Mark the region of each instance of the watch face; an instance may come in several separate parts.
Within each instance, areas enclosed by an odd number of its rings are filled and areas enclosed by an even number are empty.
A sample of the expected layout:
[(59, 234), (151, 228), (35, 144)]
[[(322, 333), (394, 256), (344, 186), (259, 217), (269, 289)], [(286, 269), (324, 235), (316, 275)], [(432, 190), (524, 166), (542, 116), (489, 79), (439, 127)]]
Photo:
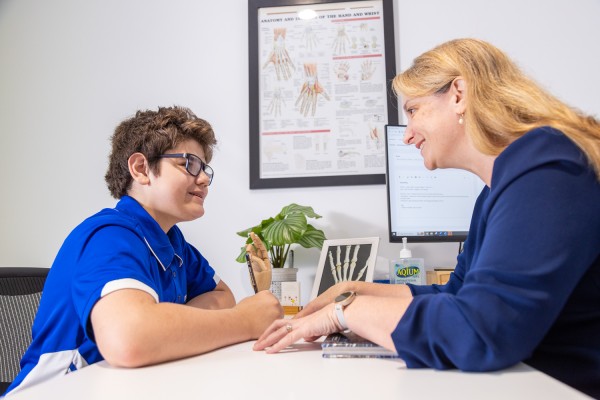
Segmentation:
[(345, 292), (339, 295), (335, 298), (335, 303), (341, 303), (347, 300), (355, 295), (355, 293), (351, 291), (347, 291), (349, 292)]

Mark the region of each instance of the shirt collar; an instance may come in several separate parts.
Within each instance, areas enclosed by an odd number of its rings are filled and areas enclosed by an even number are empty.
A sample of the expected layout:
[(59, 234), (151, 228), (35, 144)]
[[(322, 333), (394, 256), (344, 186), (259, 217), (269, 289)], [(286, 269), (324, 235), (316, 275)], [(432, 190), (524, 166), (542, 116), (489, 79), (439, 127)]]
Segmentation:
[(133, 198), (129, 196), (123, 196), (114, 209), (125, 214), (137, 222), (137, 227), (141, 232), (147, 245), (164, 270), (169, 269), (176, 256), (178, 260), (173, 264), (179, 267), (183, 264), (182, 259), (175, 253), (180, 251), (177, 247), (175, 242), (171, 242), (172, 235), (166, 235), (156, 220)]

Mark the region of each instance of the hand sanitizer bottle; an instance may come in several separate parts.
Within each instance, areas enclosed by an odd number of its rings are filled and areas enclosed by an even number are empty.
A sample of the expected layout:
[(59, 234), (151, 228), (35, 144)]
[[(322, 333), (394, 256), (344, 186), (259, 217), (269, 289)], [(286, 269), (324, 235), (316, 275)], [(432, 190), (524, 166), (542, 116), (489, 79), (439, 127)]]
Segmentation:
[(390, 283), (394, 284), (404, 284), (408, 283), (421, 285), (426, 283), (426, 272), (424, 266), (424, 259), (420, 258), (412, 258), (412, 253), (407, 247), (407, 238), (403, 237), (403, 247), (400, 252), (400, 258), (397, 260), (392, 260), (390, 263)]

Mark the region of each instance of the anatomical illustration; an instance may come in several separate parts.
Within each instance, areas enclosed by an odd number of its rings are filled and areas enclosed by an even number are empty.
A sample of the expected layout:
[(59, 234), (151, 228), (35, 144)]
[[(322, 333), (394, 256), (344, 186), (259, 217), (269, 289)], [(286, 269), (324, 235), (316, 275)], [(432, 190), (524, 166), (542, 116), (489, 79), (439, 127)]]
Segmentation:
[(350, 40), (346, 32), (346, 27), (343, 25), (339, 25), (337, 29), (337, 35), (334, 41), (333, 46), (333, 50), (334, 54), (345, 54), (347, 50), (345, 46), (350, 45)]
[(304, 66), (305, 80), (295, 104), (296, 106), (300, 105), (300, 111), (305, 117), (310, 113), (311, 117), (315, 115), (318, 95), (322, 95), (326, 100), (330, 100), (329, 96), (324, 88), (319, 84), (317, 74), (317, 63), (305, 63)]
[(285, 44), (286, 28), (274, 28), (273, 48), (266, 61), (263, 66), (263, 70), (271, 64), (273, 64), (275, 69), (276, 75), (278, 80), (284, 79), (287, 80), (292, 76), (292, 72), (295, 68), (286, 48)]
[(333, 276), (335, 283), (346, 281), (357, 281), (361, 279), (367, 268), (369, 259), (366, 260), (365, 264), (357, 273), (353, 278), (358, 258), (357, 256), (361, 245), (355, 245), (352, 260), (350, 256), (352, 245), (346, 245), (344, 263), (341, 262), (341, 246), (337, 246), (336, 253), (336, 261), (334, 264), (334, 259), (331, 251), (328, 252), (328, 257), (331, 273)]
[(275, 117), (277, 117), (281, 115), (282, 106), (286, 106), (283, 96), (281, 88), (276, 88), (273, 92), (273, 96), (267, 108), (267, 112)]

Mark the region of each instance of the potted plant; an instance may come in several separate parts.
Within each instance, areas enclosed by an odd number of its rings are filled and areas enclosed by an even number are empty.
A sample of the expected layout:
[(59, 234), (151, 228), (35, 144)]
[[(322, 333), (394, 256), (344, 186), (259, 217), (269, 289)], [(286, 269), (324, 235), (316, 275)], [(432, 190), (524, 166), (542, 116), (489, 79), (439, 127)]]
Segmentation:
[(249, 237), (249, 233), (253, 232), (261, 239), (270, 255), (270, 260), (273, 268), (280, 268), (284, 267), (290, 248), (292, 244), (298, 244), (306, 248), (321, 248), (326, 238), (323, 231), (315, 228), (307, 222), (307, 218), (321, 218), (321, 216), (315, 213), (312, 207), (304, 206), (293, 203), (284, 207), (276, 216), (264, 220), (258, 225), (249, 228), (236, 233), (247, 239), (239, 255), (236, 260), (241, 263), (245, 262), (246, 244), (253, 242)]

